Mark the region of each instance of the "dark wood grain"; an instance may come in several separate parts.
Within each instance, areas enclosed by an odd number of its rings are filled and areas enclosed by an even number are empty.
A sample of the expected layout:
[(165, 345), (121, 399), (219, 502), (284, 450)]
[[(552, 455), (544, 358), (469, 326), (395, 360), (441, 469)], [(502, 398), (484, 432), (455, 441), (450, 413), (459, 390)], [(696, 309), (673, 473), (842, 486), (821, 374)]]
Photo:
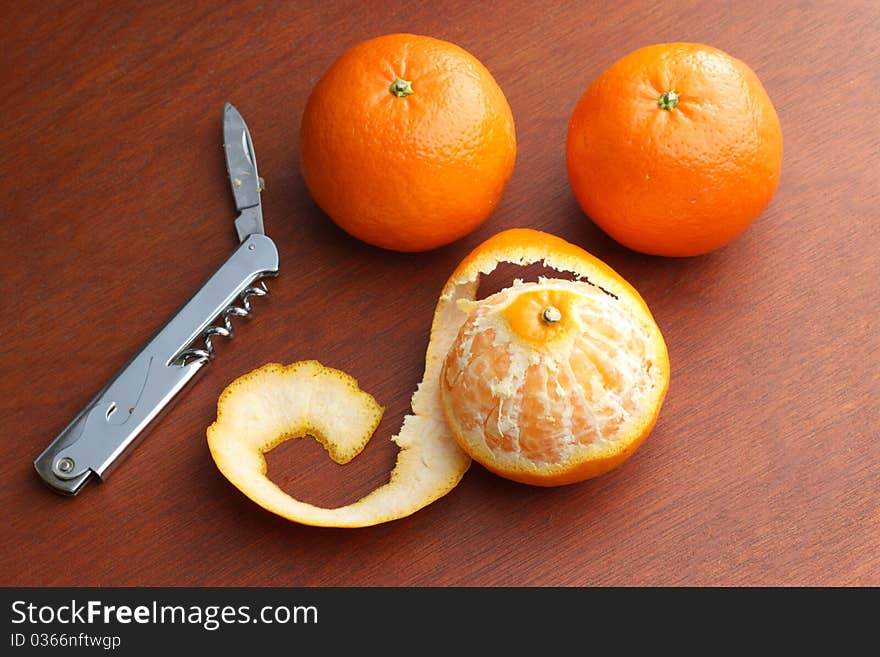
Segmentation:
[[(880, 9), (876, 2), (669, 2), (505, 3), (501, 9), (470, 2), (417, 3), (389, 11), (371, 3), (194, 2), (4, 3), (0, 107), (0, 299), (0, 502), (5, 538), (0, 556), (0, 585), (526, 585), (687, 584), (880, 585), (880, 377), (877, 208), (880, 165)], [(407, 519), (363, 530), (321, 530), (292, 524), (261, 510), (230, 486), (214, 467), (203, 438), (220, 392), (231, 379), (266, 362), (314, 358), (349, 372), (389, 410), (367, 451), (347, 467), (333, 465), (312, 441), (290, 442), (270, 457), (273, 476), (307, 501), (349, 502), (384, 480), (396, 454), (388, 438), (398, 429), (421, 371), (433, 307), (441, 285), (460, 258), (488, 235), (515, 225), (546, 229), (586, 247), (632, 281), (651, 306), (669, 345), (673, 374), (667, 401), (653, 435), (632, 459), (611, 474), (580, 485), (548, 490), (513, 484), (474, 466), (452, 494)], [(481, 58), (504, 89), (517, 120), (517, 166), (500, 206), (484, 227), (456, 244), (428, 253), (404, 256), (368, 247), (341, 233), (312, 203), (298, 171), (298, 124), (313, 83), (343, 49), (365, 38), (394, 31), (418, 32), (454, 41)], [(771, 206), (744, 235), (714, 255), (684, 260), (644, 257), (615, 245), (582, 216), (567, 185), (563, 146), (568, 117), (582, 91), (602, 69), (638, 46), (673, 40), (703, 41), (741, 57), (758, 72), (779, 112), (786, 142), (782, 182)], [(263, 196), (267, 230), (280, 246), (282, 273), (233, 342), (223, 343), (209, 371), (109, 480), (67, 500), (44, 489), (30, 463), (117, 369), (232, 250), (236, 237), (221, 148), (220, 115), (226, 100), (240, 108), (252, 131), (267, 191)]]

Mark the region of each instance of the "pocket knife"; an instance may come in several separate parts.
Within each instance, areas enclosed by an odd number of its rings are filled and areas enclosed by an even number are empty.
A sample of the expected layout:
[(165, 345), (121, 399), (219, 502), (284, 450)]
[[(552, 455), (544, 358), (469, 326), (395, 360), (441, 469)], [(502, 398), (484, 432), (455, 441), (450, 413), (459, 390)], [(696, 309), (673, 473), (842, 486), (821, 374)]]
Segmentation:
[(251, 298), (268, 295), (266, 284), (258, 279), (278, 275), (279, 257), (275, 243), (264, 234), (261, 204), (262, 181), (259, 177), (251, 137), (243, 118), (230, 103), (224, 107), (223, 126), (225, 159), (238, 215), (235, 226), (240, 243), (229, 257), (147, 343), (106, 385), (34, 461), (36, 471), (46, 484), (59, 493), (75, 496), (93, 478), (104, 480), (200, 370), (214, 356), (214, 336), (233, 337), (232, 317), (248, 317), (252, 311)]

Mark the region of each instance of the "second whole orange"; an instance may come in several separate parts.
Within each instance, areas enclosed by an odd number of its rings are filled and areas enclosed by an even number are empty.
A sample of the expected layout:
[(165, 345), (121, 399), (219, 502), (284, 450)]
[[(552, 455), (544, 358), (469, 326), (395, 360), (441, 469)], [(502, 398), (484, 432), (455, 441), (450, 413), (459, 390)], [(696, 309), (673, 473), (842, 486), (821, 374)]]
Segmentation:
[(488, 70), (474, 56), (452, 43), (424, 36), (408, 34), (392, 34), (365, 41), (345, 51), (317, 83), (307, 103), (301, 125), (301, 168), (306, 185), (317, 204), (346, 232), (377, 247), (401, 251), (421, 251), (443, 246), (468, 234), (484, 222), (499, 203), (514, 166), (516, 145), (513, 116), (504, 94)]
[(773, 105), (757, 75), (743, 62), (711, 46), (691, 43), (671, 43), (644, 47), (620, 59), (596, 78), (578, 102), (569, 122), (566, 149), (568, 177), (575, 195), (585, 213), (610, 236), (627, 247), (648, 254), (668, 256), (693, 256), (719, 249), (744, 231), (770, 203), (780, 178), (783, 151), (781, 127)]

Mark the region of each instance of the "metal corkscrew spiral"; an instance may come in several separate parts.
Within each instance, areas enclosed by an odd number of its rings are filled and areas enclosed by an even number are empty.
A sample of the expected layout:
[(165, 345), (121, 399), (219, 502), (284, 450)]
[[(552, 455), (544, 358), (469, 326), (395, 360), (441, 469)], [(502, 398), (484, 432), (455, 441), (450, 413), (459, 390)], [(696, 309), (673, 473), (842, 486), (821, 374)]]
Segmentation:
[(226, 338), (234, 338), (234, 327), (231, 320), (232, 317), (249, 317), (253, 311), (250, 300), (253, 297), (263, 297), (269, 295), (269, 291), (265, 281), (260, 281), (258, 285), (249, 287), (243, 290), (239, 297), (240, 305), (233, 304), (226, 307), (217, 318), (221, 323), (212, 325), (203, 331), (200, 337), (203, 343), (204, 348), (192, 347), (181, 352), (174, 362), (180, 365), (184, 365), (193, 360), (208, 360), (212, 358), (215, 348), (212, 340), (212, 336), (220, 336)]

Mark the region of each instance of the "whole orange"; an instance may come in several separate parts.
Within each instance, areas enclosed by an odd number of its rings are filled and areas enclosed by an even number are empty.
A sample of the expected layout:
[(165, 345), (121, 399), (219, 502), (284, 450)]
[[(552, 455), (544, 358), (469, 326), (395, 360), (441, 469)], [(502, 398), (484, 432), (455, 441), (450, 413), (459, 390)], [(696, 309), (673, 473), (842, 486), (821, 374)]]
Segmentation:
[(746, 229), (770, 203), (779, 182), (783, 150), (781, 128), (775, 109), (758, 77), (745, 63), (717, 49), (702, 44), (672, 43), (644, 47), (620, 59), (596, 78), (578, 102), (570, 120), (566, 148), (568, 176), (575, 196), (586, 214), (611, 237), (632, 249), (649, 254), (671, 256), (696, 256), (722, 247)]
[(472, 55), (450, 42), (411, 34), (392, 34), (365, 41), (344, 52), (316, 85), (306, 105), (301, 128), (301, 168), (307, 186), (316, 203), (344, 230), (369, 244), (400, 251), (420, 251), (439, 247), (465, 236), (485, 222), (500, 200), (514, 165), (516, 149), (514, 123), (508, 101), (489, 71)]

